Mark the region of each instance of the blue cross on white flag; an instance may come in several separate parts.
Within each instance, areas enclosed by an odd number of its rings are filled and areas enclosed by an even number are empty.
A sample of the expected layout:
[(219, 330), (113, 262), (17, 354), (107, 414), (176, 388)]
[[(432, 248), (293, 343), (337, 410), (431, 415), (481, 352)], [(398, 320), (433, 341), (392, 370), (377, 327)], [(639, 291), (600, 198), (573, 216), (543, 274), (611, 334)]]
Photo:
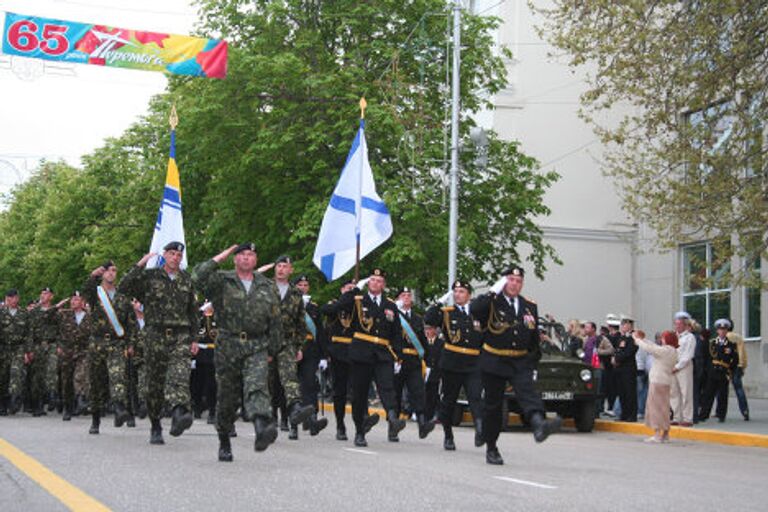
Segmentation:
[(359, 238), (360, 244), (360, 260), (366, 256), (390, 237), (393, 231), (390, 213), (376, 191), (373, 175), (368, 159), (368, 153), (364, 130), (364, 120), (361, 120), (359, 129), (338, 182), (335, 188), (323, 220), (313, 259), (314, 264), (323, 272), (327, 280), (331, 281), (340, 277), (356, 264), (356, 246)]

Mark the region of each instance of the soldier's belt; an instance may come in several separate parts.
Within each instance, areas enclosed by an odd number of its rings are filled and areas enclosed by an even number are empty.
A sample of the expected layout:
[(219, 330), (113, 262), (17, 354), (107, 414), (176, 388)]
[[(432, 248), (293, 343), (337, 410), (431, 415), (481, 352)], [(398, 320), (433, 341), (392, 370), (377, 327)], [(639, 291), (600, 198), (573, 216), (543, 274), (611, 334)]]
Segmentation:
[(467, 355), (475, 356), (479, 356), (481, 350), (476, 349), (461, 347), (448, 343), (446, 343), (443, 348), (446, 350)]
[(390, 341), (386, 339), (361, 333), (355, 332), (352, 338), (387, 347), (391, 346), (390, 345)]
[(416, 349), (410, 348), (404, 348), (403, 350), (403, 354), (409, 355), (418, 356), (418, 353)]
[(520, 357), (528, 354), (528, 350), (501, 349), (497, 349), (491, 346), (484, 342), (483, 346), (483, 350), (487, 352), (498, 356), (509, 357)]
[(213, 349), (215, 348), (215, 344), (213, 343), (206, 344), (204, 343), (198, 343), (198, 347), (201, 349)]
[(337, 336), (332, 336), (331, 341), (337, 343), (350, 344), (353, 338), (349, 337)]

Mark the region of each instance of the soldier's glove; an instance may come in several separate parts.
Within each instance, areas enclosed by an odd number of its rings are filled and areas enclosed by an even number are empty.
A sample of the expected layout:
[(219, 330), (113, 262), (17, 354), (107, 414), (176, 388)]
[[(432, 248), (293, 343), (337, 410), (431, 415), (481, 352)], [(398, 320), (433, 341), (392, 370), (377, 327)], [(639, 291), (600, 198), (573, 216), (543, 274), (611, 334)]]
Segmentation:
[(394, 364), (394, 373), (397, 374), (400, 372), (402, 367), (400, 363), (396, 362)]
[(442, 296), (437, 300), (438, 304), (445, 305), (449, 304), (452, 299), (453, 295), (453, 290), (450, 290)]
[(360, 290), (362, 291), (366, 285), (369, 280), (369, 278), (365, 278), (357, 282), (356, 287)]
[(426, 367), (424, 379), (425, 382), (428, 382), (431, 371), (431, 369), (430, 367)]
[(318, 367), (321, 371), (325, 371), (328, 367), (328, 363), (327, 359), (321, 359), (319, 362)]
[(507, 281), (507, 277), (506, 276), (502, 276), (490, 289), (492, 292), (498, 295), (502, 292), (505, 286)]

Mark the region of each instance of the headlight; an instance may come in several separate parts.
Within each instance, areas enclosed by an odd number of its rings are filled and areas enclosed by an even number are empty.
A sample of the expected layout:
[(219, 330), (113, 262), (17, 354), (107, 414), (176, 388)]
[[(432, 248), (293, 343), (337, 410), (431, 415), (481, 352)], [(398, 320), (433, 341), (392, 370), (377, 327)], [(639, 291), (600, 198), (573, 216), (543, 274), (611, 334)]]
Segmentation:
[(587, 382), (591, 381), (592, 379), (592, 374), (591, 370), (586, 369), (582, 369), (580, 373), (580, 377), (582, 381)]

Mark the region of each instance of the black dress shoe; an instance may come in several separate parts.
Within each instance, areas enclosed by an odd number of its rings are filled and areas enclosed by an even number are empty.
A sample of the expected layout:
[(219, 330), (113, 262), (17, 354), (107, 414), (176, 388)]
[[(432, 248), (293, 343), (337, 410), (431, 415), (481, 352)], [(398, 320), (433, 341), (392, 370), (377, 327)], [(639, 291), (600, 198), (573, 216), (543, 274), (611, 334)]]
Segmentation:
[(365, 417), (363, 424), (364, 432), (367, 434), (380, 420), (380, 416), (377, 414), (372, 414), (374, 415), (369, 415)]
[(314, 407), (310, 405), (301, 406), (300, 403), (296, 402), (290, 407), (289, 420), (289, 424), (299, 426), (297, 425), (301, 424), (310, 419), (310, 418), (314, 412)]
[(503, 465), (504, 463), (503, 459), (500, 454), (497, 448), (489, 448), (486, 453), (486, 463), (493, 465)]
[(391, 442), (399, 442), (398, 434), (405, 428), (405, 421), (399, 418), (397, 414), (394, 410), (390, 410), (387, 414), (388, 428), (388, 440)]
[(173, 409), (171, 427), (169, 431), (171, 436), (176, 437), (180, 436), (184, 431), (190, 428), (193, 423), (193, 415), (183, 406), (177, 406)]
[(749, 412), (743, 413), (744, 421), (750, 421), (750, 417)]
[(348, 439), (346, 432), (344, 429), (337, 429), (336, 438), (336, 440), (341, 441), (347, 441)]
[(453, 438), (451, 437), (445, 437), (443, 445), (445, 450), (450, 451), (455, 451), (456, 449), (455, 443)]
[(474, 441), (475, 447), (481, 447), (485, 442), (482, 425), (482, 419), (476, 419), (474, 422), (475, 428), (475, 432)]
[(328, 419), (324, 417), (318, 419), (316, 414), (313, 414), (309, 421), (309, 431), (311, 436), (315, 436), (319, 434), (322, 430), (326, 428), (328, 424)]
[(254, 445), (254, 449), (258, 452), (265, 451), (270, 444), (274, 443), (278, 436), (278, 432), (275, 424), (266, 418), (258, 415), (254, 420), (254, 426), (256, 437)]
[(422, 439), (426, 438), (432, 431), (435, 427), (435, 423), (431, 420), (427, 420), (425, 414), (418, 414), (417, 418), (419, 430), (419, 438)]
[(165, 445), (162, 433), (162, 429), (161, 424), (159, 419), (151, 419), (150, 444), (155, 445)]
[(232, 462), (233, 458), (231, 447), (230, 437), (228, 433), (218, 433), (219, 441), (218, 460), (222, 462)]
[(354, 445), (357, 447), (366, 447), (369, 445), (368, 444), (363, 433), (359, 432), (355, 434)]
[(541, 443), (547, 439), (553, 433), (559, 432), (562, 421), (560, 418), (550, 419), (545, 419), (544, 415), (540, 413), (534, 413), (531, 418), (530, 422), (533, 429), (534, 438), (537, 443)]

